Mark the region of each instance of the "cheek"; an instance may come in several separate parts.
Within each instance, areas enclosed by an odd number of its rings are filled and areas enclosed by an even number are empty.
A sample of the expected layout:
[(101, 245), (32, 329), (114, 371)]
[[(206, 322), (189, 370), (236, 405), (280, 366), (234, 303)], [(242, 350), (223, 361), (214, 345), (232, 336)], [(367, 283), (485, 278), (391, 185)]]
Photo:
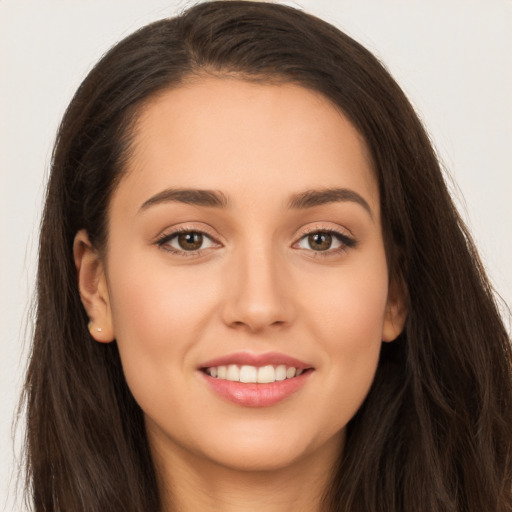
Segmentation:
[(303, 319), (308, 319), (307, 329), (314, 335), (320, 349), (325, 357), (322, 367), (325, 371), (322, 398), (316, 401), (314, 407), (317, 414), (327, 411), (329, 416), (328, 425), (344, 426), (353, 417), (363, 402), (372, 384), (378, 363), (382, 340), (382, 331), (386, 307), (388, 286), (386, 267), (384, 263), (377, 265), (365, 265), (341, 268), (335, 279), (327, 279), (323, 283), (317, 279), (315, 286), (310, 286), (308, 301), (304, 306)]
[(109, 275), (109, 284), (114, 330), (127, 382), (139, 403), (148, 399), (140, 395), (148, 390), (150, 394), (159, 389), (167, 389), (177, 376), (183, 374), (183, 369), (189, 367), (191, 351), (201, 337), (215, 307), (215, 295), (210, 287), (205, 287), (202, 279), (196, 275), (193, 279), (185, 272), (172, 272), (165, 265), (151, 264), (137, 264), (137, 260), (125, 258)]
[(116, 338), (121, 340), (133, 338), (133, 342), (157, 346), (162, 341), (166, 347), (180, 341), (180, 331), (198, 329), (205, 319), (207, 311), (213, 306), (215, 295), (195, 273), (177, 272), (161, 264), (148, 264), (141, 259), (140, 264), (135, 261), (125, 261), (110, 273), (109, 288)]
[(330, 353), (336, 354), (337, 349), (341, 350), (346, 349), (356, 354), (376, 344), (380, 345), (387, 301), (388, 288), (387, 271), (384, 259), (365, 266), (364, 261), (356, 264), (340, 268), (338, 272), (327, 275), (322, 279), (316, 278), (314, 283), (304, 283), (307, 290), (307, 301), (303, 306), (309, 313), (310, 320), (323, 336), (325, 340), (331, 347)]

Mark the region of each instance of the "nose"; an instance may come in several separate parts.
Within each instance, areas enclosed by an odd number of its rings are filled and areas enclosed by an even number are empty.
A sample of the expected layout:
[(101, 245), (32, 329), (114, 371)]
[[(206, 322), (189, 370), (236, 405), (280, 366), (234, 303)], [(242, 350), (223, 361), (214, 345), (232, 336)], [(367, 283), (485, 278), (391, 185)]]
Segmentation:
[(224, 323), (232, 328), (244, 329), (252, 333), (261, 332), (268, 328), (285, 327), (293, 321), (294, 313), (292, 287), (283, 257), (274, 255), (271, 247), (265, 249), (261, 247), (257, 250), (249, 250), (234, 257), (230, 263), (229, 277), (226, 281), (225, 298), (222, 314)]

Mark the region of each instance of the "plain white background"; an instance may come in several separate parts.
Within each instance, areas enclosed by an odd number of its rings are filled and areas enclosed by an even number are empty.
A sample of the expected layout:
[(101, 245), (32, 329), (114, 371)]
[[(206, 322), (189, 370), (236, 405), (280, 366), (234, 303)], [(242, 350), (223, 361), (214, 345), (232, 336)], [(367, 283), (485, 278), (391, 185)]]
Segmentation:
[[(512, 305), (512, 51), (512, 2), (504, 0), (385, 0), (301, 0), (287, 3), (300, 6), (343, 29), (378, 55), (407, 93), (426, 125), (446, 169), (455, 198), (474, 235), (493, 284), (507, 302)], [(90, 0), (56, 1), (0, 0), (0, 402), (0, 511), (23, 511), (20, 500), (14, 501), (15, 446), (21, 444), (13, 439), (11, 426), (26, 363), (27, 346), (32, 328), (30, 313), (35, 284), (38, 226), (53, 141), (58, 123), (73, 93), (90, 68), (111, 45), (140, 26), (156, 19), (172, 15), (193, 2), (189, 1), (133, 0)]]

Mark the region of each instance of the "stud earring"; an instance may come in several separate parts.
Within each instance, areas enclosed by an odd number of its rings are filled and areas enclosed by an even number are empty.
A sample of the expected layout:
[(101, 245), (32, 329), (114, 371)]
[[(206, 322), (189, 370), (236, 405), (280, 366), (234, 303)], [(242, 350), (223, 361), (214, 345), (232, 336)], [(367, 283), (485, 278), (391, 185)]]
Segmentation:
[[(90, 331), (93, 327), (93, 323), (91, 320), (88, 324), (88, 328)], [(97, 329), (96, 327), (97, 332), (102, 332), (102, 328), (98, 327)]]

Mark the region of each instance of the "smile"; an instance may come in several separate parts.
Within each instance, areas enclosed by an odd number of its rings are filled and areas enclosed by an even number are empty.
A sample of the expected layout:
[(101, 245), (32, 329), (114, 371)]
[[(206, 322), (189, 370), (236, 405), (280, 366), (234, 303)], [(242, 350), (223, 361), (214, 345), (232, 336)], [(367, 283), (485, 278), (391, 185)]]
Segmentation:
[(252, 407), (266, 407), (274, 405), (290, 397), (303, 388), (310, 376), (314, 372), (314, 368), (309, 364), (292, 357), (279, 353), (251, 354), (246, 352), (233, 354), (206, 362), (199, 369), (209, 388), (218, 396), (239, 406)]
[(204, 372), (212, 377), (233, 382), (252, 383), (258, 383), (262, 384), (285, 380), (300, 376), (304, 370), (296, 368), (292, 366), (280, 365), (276, 366), (270, 365), (259, 367), (247, 365), (240, 366), (232, 364), (227, 366), (223, 365), (205, 368)]

